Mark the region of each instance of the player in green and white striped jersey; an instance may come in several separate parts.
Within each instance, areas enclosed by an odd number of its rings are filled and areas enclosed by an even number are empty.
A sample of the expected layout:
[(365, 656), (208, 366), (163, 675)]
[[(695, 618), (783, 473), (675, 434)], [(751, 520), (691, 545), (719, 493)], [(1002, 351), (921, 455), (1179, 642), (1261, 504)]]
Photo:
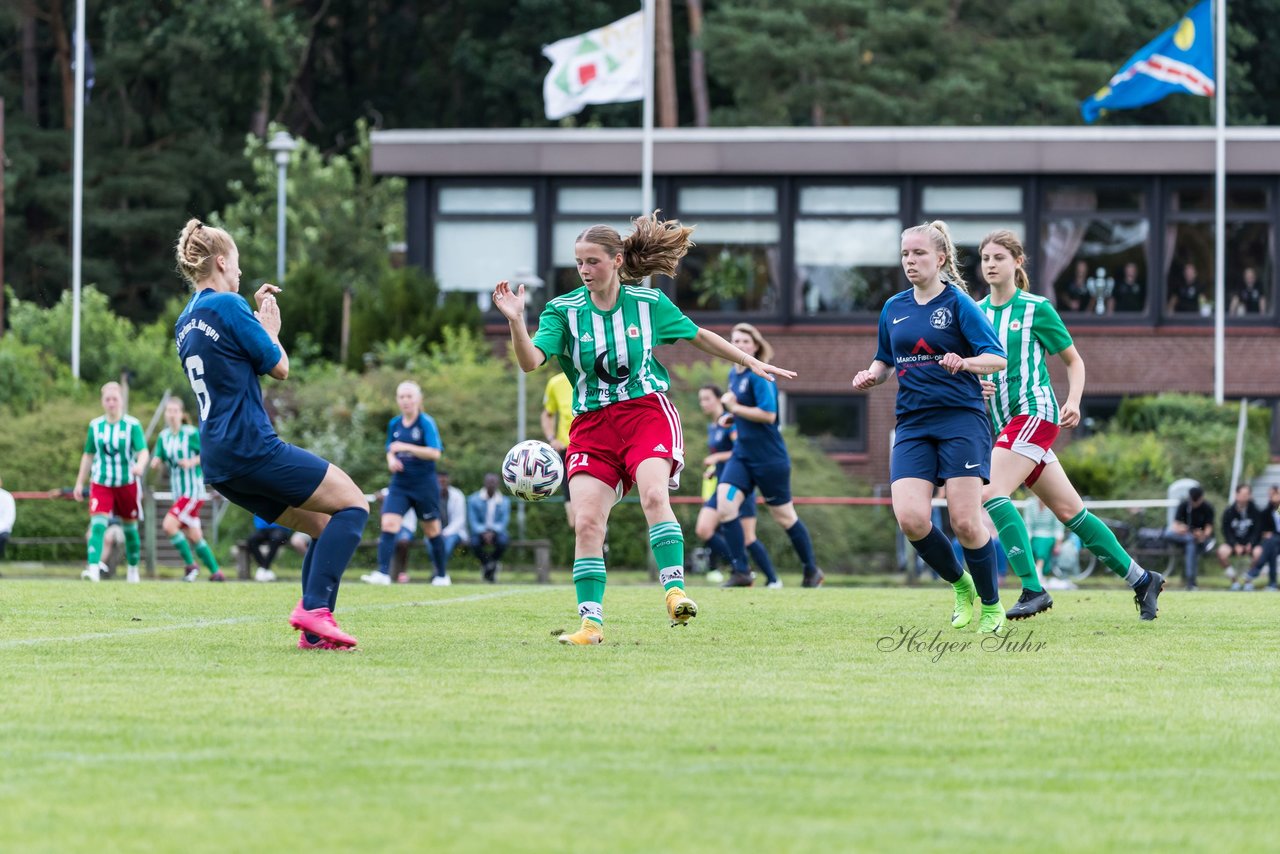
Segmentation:
[[(1101, 561), (1132, 588), (1141, 620), (1154, 620), (1164, 579), (1158, 572), (1144, 570), (1125, 551), (1107, 525), (1087, 510), (1051, 448), (1060, 428), (1078, 425), (1086, 368), (1058, 313), (1047, 299), (1028, 293), (1029, 282), (1023, 266), (1026, 254), (1015, 234), (1002, 230), (987, 235), (980, 244), (981, 270), (992, 291), (979, 305), (993, 325), (1009, 356), (1006, 369), (989, 377), (989, 410), (997, 439), (992, 454), (990, 483), (983, 490), (984, 505), (996, 526), (1010, 563), (1024, 585), (1020, 599), (1007, 613), (1008, 619), (1025, 619), (1052, 608), (1052, 597), (1043, 589), (1036, 572), (1030, 539), (1024, 522), (1009, 497), (1024, 482)], [(1057, 354), (1067, 364), (1068, 396), (1061, 408), (1054, 394), (1046, 357)]]
[(151, 466), (157, 470), (162, 463), (168, 466), (172, 504), (163, 521), (163, 530), (184, 560), (184, 580), (190, 582), (197, 580), (199, 573), (192, 553), (192, 549), (208, 569), (212, 581), (225, 581), (213, 552), (203, 537), (199, 513), (206, 497), (204, 481), (200, 460), (200, 442), (198, 429), (187, 422), (183, 400), (172, 396), (166, 404), (164, 416), (166, 425), (157, 438)]
[(123, 393), (119, 383), (110, 382), (102, 386), (100, 398), (105, 414), (90, 422), (73, 493), (77, 501), (83, 500), (86, 478), (90, 478), (90, 530), (87, 567), (81, 577), (95, 582), (100, 580), (102, 544), (109, 517), (114, 515), (120, 518), (124, 532), (128, 582), (139, 582), (140, 541), (137, 524), (140, 513), (138, 481), (147, 464), (149, 456), (140, 422), (123, 412)]
[(537, 334), (531, 339), (524, 323), (524, 286), (514, 292), (506, 281), (499, 282), (493, 294), (494, 305), (509, 321), (515, 354), (522, 370), (529, 372), (555, 356), (573, 386), (573, 410), (567, 470), (574, 514), (576, 542), (573, 574), (582, 622), (580, 630), (559, 636), (562, 643), (585, 645), (603, 641), (604, 537), (611, 508), (633, 484), (637, 486), (672, 625), (685, 625), (698, 609), (685, 594), (683, 580), (683, 534), (670, 505), (668, 488), (676, 488), (683, 461), (683, 438), (678, 412), (664, 394), (670, 386), (668, 374), (655, 356), (656, 347), (684, 339), (705, 352), (745, 366), (761, 376), (795, 376), (742, 352), (718, 335), (691, 322), (660, 289), (621, 284), (657, 274), (672, 275), (689, 247), (691, 228), (652, 215), (633, 219), (635, 230), (624, 240), (611, 226), (588, 227), (575, 241), (576, 263), (583, 287), (551, 300), (540, 316)]

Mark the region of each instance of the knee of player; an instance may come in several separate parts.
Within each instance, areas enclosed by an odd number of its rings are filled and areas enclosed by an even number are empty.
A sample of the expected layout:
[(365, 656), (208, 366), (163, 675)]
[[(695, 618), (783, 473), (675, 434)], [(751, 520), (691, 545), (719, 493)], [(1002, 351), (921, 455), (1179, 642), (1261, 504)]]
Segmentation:
[(661, 483), (646, 486), (639, 489), (639, 496), (642, 507), (646, 514), (666, 509), (669, 505), (669, 491), (666, 483)]
[(932, 526), (932, 522), (927, 507), (923, 512), (918, 508), (895, 508), (895, 514), (899, 525), (910, 540), (919, 540), (928, 534)]
[(579, 544), (589, 546), (602, 545), (605, 537), (607, 520), (604, 516), (580, 511), (576, 515), (574, 531)]
[(963, 541), (972, 541), (980, 539), (987, 530), (980, 517), (975, 514), (967, 517), (961, 517), (953, 516), (951, 520), (953, 530), (957, 538)]
[(391, 514), (385, 514), (380, 517), (380, 526), (383, 533), (397, 534), (400, 530), (402, 526), (402, 517)]

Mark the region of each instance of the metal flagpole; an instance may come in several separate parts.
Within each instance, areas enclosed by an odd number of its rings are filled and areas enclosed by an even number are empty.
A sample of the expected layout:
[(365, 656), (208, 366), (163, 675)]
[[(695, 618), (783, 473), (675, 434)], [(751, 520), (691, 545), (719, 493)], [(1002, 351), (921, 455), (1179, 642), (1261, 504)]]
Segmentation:
[(653, 154), (655, 19), (654, 0), (643, 0), (644, 101), (643, 107), (642, 156), (642, 215), (649, 215), (653, 209)]
[(74, 137), (73, 148), (72, 266), (73, 309), (72, 316), (71, 368), (74, 379), (80, 379), (80, 334), (83, 181), (83, 140), (85, 65), (85, 0), (77, 0), (76, 7)]
[(1215, 285), (1214, 308), (1214, 393), (1216, 402), (1221, 405), (1224, 401), (1225, 337), (1225, 188), (1226, 181), (1225, 142), (1227, 80), (1226, 69), (1226, 0), (1214, 0), (1215, 12), (1215, 92), (1216, 114), (1215, 153), (1215, 258), (1214, 277)]

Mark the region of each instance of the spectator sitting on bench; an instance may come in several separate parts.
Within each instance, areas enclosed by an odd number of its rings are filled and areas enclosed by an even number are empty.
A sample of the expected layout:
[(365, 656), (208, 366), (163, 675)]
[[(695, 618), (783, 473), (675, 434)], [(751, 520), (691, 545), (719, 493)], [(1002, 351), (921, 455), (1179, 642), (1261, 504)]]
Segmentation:
[(472, 549), (481, 563), (484, 581), (495, 584), (498, 562), (510, 541), (507, 531), (510, 515), (510, 499), (499, 490), (499, 476), (495, 473), (487, 473), (484, 477), (484, 486), (468, 498), (468, 517)]
[(1214, 508), (1204, 497), (1204, 491), (1200, 486), (1190, 487), (1188, 495), (1178, 506), (1174, 520), (1166, 534), (1167, 541), (1184, 546), (1185, 559), (1184, 580), (1187, 591), (1197, 590), (1197, 572), (1200, 555), (1210, 553), (1215, 546), (1214, 533)]
[(432, 579), (432, 586), (449, 586), (452, 582), (447, 572), (448, 561), (459, 544), (469, 545), (470, 539), (467, 527), (467, 499), (461, 489), (451, 485), (448, 472), (437, 470), (440, 498), (440, 510), (444, 553), (443, 572), (436, 574)]
[(304, 555), (312, 539), (307, 534), (291, 530), (269, 522), (255, 515), (254, 520), (255, 530), (246, 543), (249, 553), (258, 565), (254, 575), (255, 580), (261, 582), (271, 582), (277, 580), (271, 566), (281, 546), (287, 543), (297, 552)]
[(1252, 490), (1250, 484), (1242, 483), (1236, 489), (1235, 502), (1226, 508), (1222, 516), (1222, 544), (1218, 546), (1217, 556), (1227, 578), (1234, 581), (1237, 574), (1231, 562), (1234, 557), (1243, 556), (1251, 563), (1259, 558), (1262, 552), (1261, 541), (1264, 533), (1270, 533), (1272, 529), (1270, 514), (1255, 505), (1252, 500)]

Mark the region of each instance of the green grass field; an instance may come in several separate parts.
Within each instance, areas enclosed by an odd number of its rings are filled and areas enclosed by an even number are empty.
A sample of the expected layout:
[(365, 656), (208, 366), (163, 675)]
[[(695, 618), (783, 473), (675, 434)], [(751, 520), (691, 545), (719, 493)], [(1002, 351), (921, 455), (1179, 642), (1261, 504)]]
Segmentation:
[[(1276, 784), (1280, 779), (1277, 594), (1166, 593), (1156, 623), (1140, 624), (1122, 588), (1056, 594), (1055, 610), (1022, 625), (1001, 651), (983, 650), (975, 634), (950, 630), (948, 591), (933, 589), (693, 590), (702, 612), (689, 629), (669, 629), (657, 587), (616, 585), (606, 597), (607, 643), (595, 648), (561, 648), (552, 634), (577, 623), (570, 587), (345, 587), (338, 619), (362, 641), (358, 653), (300, 652), (284, 618), (296, 600), (295, 585), (8, 581), (0, 583), (0, 851), (723, 851), (1262, 850), (1274, 846)], [(901, 626), (971, 645), (941, 653), (895, 648)]]

